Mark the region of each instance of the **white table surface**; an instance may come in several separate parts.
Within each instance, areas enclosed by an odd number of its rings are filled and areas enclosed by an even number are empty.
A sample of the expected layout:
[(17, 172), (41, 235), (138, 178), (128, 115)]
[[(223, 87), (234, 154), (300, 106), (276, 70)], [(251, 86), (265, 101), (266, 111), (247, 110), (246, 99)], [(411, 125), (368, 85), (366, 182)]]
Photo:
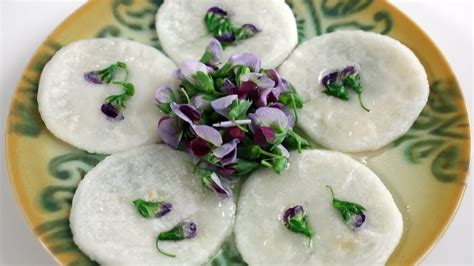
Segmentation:
[[(52, 265), (56, 264), (54, 260), (33, 235), (22, 216), (14, 200), (6, 171), (4, 155), (4, 127), (10, 101), (16, 84), (31, 55), (47, 35), (67, 16), (86, 1), (80, 0), (0, 0), (0, 74), (0, 112), (1, 124), (0, 151), (1, 157), (0, 164), (0, 265)], [(470, 108), (471, 123), (473, 123), (474, 111), (473, 86), (473, 3), (469, 0), (393, 0), (392, 2), (410, 16), (433, 38), (445, 55), (456, 73)], [(473, 212), (472, 181), (469, 186), (459, 210), (452, 223), (442, 238), (421, 264), (427, 265), (473, 265), (473, 241), (472, 218)]]

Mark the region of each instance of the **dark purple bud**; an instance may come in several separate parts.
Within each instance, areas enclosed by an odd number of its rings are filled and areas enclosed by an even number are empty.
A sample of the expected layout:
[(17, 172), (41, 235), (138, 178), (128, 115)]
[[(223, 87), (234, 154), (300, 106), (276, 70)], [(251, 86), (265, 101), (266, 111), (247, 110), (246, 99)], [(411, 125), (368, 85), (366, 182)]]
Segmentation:
[(84, 74), (84, 76), (85, 80), (93, 84), (101, 84), (103, 83), (101, 79), (97, 74), (95, 71), (91, 71)]
[(352, 230), (357, 231), (361, 229), (366, 223), (366, 216), (364, 212), (363, 211), (357, 214), (353, 214), (350, 221), (351, 227)]
[(303, 206), (299, 205), (296, 205), (296, 206), (288, 208), (284, 213), (282, 218), (285, 225), (287, 226), (289, 222), (291, 219), (300, 220), (304, 217), (305, 214)]
[(356, 66), (348, 66), (344, 68), (341, 72), (342, 77), (344, 77), (354, 74), (356, 74), (358, 71)]
[(215, 169), (218, 171), (221, 176), (225, 177), (229, 177), (233, 175), (235, 171), (233, 168), (226, 167), (223, 167)]
[(244, 30), (247, 35), (252, 36), (253, 36), (260, 32), (260, 31), (255, 25), (251, 24), (244, 24), (243, 26), (242, 24), (242, 29)]
[(167, 202), (161, 202), (159, 208), (158, 212), (155, 215), (156, 218), (159, 218), (167, 214), (172, 211), (172, 204)]
[(206, 155), (210, 152), (211, 148), (211, 145), (206, 141), (200, 138), (201, 137), (197, 137), (191, 141), (189, 145), (189, 147), (191, 151), (192, 154), (197, 157), (202, 157)]
[(124, 119), (124, 117), (123, 115), (117, 107), (110, 103), (104, 103), (101, 107), (101, 109), (102, 113), (106, 115), (108, 120), (113, 121), (119, 121)]
[(216, 35), (215, 37), (219, 42), (224, 43), (230, 43), (235, 41), (236, 39), (236, 38), (233, 32), (225, 32), (220, 35)]
[(171, 147), (175, 149), (177, 149), (180, 143), (182, 136), (183, 132), (179, 119), (175, 118), (172, 118), (168, 116), (163, 116), (160, 120), (158, 124), (158, 129), (160, 137), (163, 141)]
[(324, 75), (321, 81), (322, 85), (326, 87), (330, 84), (336, 82), (338, 78), (338, 73), (339, 72), (335, 71)]
[(236, 127), (230, 127), (232, 128), (228, 128), (225, 132), (225, 138), (228, 139), (232, 139), (236, 138), (242, 141), (245, 139), (245, 134), (240, 128)]
[(217, 16), (221, 16), (223, 17), (228, 15), (228, 13), (224, 10), (216, 6), (209, 8), (207, 12), (207, 13), (211, 13)]
[(202, 183), (207, 187), (215, 192), (215, 193), (224, 198), (229, 197), (232, 195), (231, 191), (225, 187), (223, 185), (220, 179), (214, 171), (211, 175), (205, 176), (202, 177)]
[(254, 132), (253, 139), (254, 143), (262, 147), (264, 147), (271, 143), (275, 140), (276, 136), (275, 132), (272, 128), (268, 127), (262, 127), (258, 126), (260, 127), (256, 127)]

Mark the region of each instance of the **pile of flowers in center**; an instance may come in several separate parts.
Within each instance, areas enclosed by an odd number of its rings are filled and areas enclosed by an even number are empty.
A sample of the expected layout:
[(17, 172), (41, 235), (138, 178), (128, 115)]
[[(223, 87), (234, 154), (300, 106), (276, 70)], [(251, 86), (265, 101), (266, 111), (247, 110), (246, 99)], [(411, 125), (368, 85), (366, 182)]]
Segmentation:
[(293, 130), (297, 119), (297, 109), (302, 108), (304, 102), (291, 84), (279, 75), (275, 69), (262, 69), (260, 59), (255, 55), (248, 53), (230, 56), (226, 63), (222, 63), (223, 51), (219, 41), (212, 39), (200, 61), (190, 60), (186, 61), (172, 74), (178, 81), (179, 87), (160, 86), (154, 95), (159, 108), (166, 115), (159, 120), (158, 127), (159, 133), (163, 141), (173, 148), (188, 151), (191, 155), (195, 171), (201, 178), (203, 184), (223, 197), (232, 195), (228, 185), (249, 174), (260, 167), (268, 167), (279, 173), (288, 168), (289, 150), (299, 150), (309, 146), (309, 142)]

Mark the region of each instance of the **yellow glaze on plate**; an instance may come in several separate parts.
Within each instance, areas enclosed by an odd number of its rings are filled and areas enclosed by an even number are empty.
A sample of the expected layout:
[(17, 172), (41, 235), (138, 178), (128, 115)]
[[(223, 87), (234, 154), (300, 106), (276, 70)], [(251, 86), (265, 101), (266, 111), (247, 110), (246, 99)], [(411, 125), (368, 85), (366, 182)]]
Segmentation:
[[(412, 21), (386, 1), (380, 0), (287, 0), (296, 17), (300, 42), (313, 36), (341, 29), (360, 29), (382, 33), (399, 40), (413, 50), (424, 66), (428, 74), (430, 85), (430, 95), (427, 105), (415, 124), (405, 136), (380, 150), (366, 154), (356, 154), (356, 158), (367, 164), (382, 180), (392, 194), (398, 207), (402, 213), (405, 227), (401, 241), (389, 260), (388, 264), (413, 264), (419, 262), (439, 238), (453, 217), (465, 190), (469, 161), (470, 137), (468, 119), (464, 102), (457, 80), (445, 59), (432, 41)], [(154, 27), (155, 13), (162, 0), (135, 0), (123, 1), (102, 0), (88, 2), (58, 26), (38, 49), (22, 75), (13, 98), (8, 119), (6, 152), (11, 183), (18, 202), (31, 228), (45, 246), (61, 264), (75, 265), (92, 263), (73, 243), (68, 219), (72, 197), (79, 181), (89, 169), (105, 157), (76, 149), (55, 138), (45, 127), (39, 116), (36, 98), (39, 76), (45, 64), (57, 50), (67, 44), (80, 39), (110, 36), (128, 38), (161, 48)], [(239, 262), (232, 244), (224, 244), (221, 252), (215, 258), (216, 263), (228, 263)]]

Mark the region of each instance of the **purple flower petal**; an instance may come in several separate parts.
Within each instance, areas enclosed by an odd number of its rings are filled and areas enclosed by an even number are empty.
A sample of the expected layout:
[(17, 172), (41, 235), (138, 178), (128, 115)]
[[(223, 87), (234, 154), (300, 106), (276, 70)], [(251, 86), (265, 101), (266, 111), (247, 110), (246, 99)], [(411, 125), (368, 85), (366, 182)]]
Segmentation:
[(352, 216), (350, 222), (352, 230), (357, 231), (363, 228), (363, 227), (366, 223), (366, 216), (364, 212), (360, 212), (359, 214), (356, 214)]
[(285, 211), (282, 218), (285, 225), (288, 225), (289, 220), (291, 219), (295, 219), (299, 220), (300, 219), (304, 216), (305, 213), (302, 205), (296, 205), (285, 210)]
[(242, 28), (248, 35), (253, 36), (260, 32), (260, 31), (255, 25), (251, 24), (245, 24), (241, 26), (243, 27)]
[(237, 91), (237, 93), (239, 97), (239, 99), (246, 99), (250, 93), (250, 98), (258, 98), (258, 87), (254, 82), (250, 81), (243, 81)]
[(225, 32), (219, 35), (213, 36), (220, 42), (227, 43), (231, 43), (235, 41), (236, 39), (236, 38), (233, 32)]
[(240, 128), (236, 127), (230, 127), (232, 128), (228, 128), (225, 132), (225, 137), (228, 139), (232, 139), (236, 138), (242, 141), (245, 139), (245, 134)]
[(160, 104), (173, 102), (173, 93), (170, 87), (166, 85), (162, 85), (156, 90), (155, 95), (155, 100)]
[(275, 102), (277, 103), (272, 103), (268, 106), (270, 107), (279, 109), (287, 116), (288, 122), (288, 128), (291, 129), (294, 127), (295, 123), (295, 116), (293, 111), (292, 110), (281, 103), (279, 102)]
[(230, 197), (231, 195), (231, 191), (225, 187), (223, 185), (220, 179), (217, 175), (217, 174), (213, 172), (210, 176), (206, 176), (203, 181), (204, 184), (209, 188), (215, 192), (219, 195), (225, 197)]
[(257, 98), (253, 97), (253, 102), (256, 107), (265, 107), (268, 103), (268, 98), (271, 93), (273, 89), (274, 88), (266, 88), (268, 89), (263, 89), (258, 91), (258, 95)]
[(241, 142), (237, 139), (233, 139), (232, 141), (214, 149), (213, 153), (215, 157), (221, 159), (220, 161), (223, 166), (225, 166), (229, 164), (235, 163), (237, 159), (237, 145)]
[(194, 84), (195, 80), (195, 77), (196, 73), (200, 71), (205, 73), (206, 74), (210, 73), (209, 72), (209, 68), (204, 64), (198, 61), (192, 60), (186, 60), (181, 64), (180, 68), (181, 69), (175, 73), (178, 77), (180, 76), (191, 83)]
[(338, 78), (338, 71), (335, 71), (328, 73), (324, 75), (321, 81), (322, 85), (326, 87), (330, 84), (336, 82)]
[(180, 122), (179, 124), (179, 119), (175, 118), (172, 118), (168, 116), (163, 116), (160, 120), (158, 124), (158, 129), (160, 137), (163, 141), (171, 147), (175, 149), (177, 149), (181, 140), (183, 132), (182, 129)]
[(228, 63), (234, 66), (241, 65), (247, 66), (248, 67), (254, 72), (258, 72), (260, 71), (261, 63), (260, 59), (255, 55), (250, 53), (244, 53), (240, 55), (233, 55), (229, 57)]
[(212, 127), (205, 125), (193, 125), (192, 127), (197, 136), (210, 143), (214, 145), (214, 146), (218, 146), (222, 145), (223, 141), (222, 142), (222, 137), (219, 132), (219, 131)]
[(206, 99), (204, 95), (195, 95), (197, 96), (192, 97), (191, 102), (192, 105), (196, 107), (200, 112), (205, 111), (209, 109), (210, 107), (210, 101), (207, 99)]
[(106, 115), (108, 120), (113, 121), (119, 121), (124, 119), (123, 113), (121, 113), (119, 109), (117, 107), (110, 103), (104, 103), (101, 107), (101, 112)]
[(355, 74), (359, 71), (357, 66), (348, 66), (346, 67), (342, 70), (340, 74), (344, 77), (354, 74)]
[(185, 239), (189, 239), (194, 238), (197, 234), (197, 227), (195, 223), (191, 221), (189, 222), (184, 222), (181, 224), (181, 228), (183, 235)]
[(268, 127), (275, 127), (278, 129), (282, 130), (287, 128), (288, 126), (288, 119), (286, 115), (280, 110), (276, 108), (268, 107), (261, 107), (256, 110), (255, 115), (259, 118), (261, 125)]
[(228, 13), (224, 10), (216, 6), (212, 6), (214, 7), (209, 8), (207, 12), (207, 13), (211, 13), (218, 16), (222, 16), (223, 17), (228, 15)]
[(257, 85), (260, 89), (264, 89), (271, 88), (275, 87), (275, 81), (274, 81), (266, 75), (264, 74), (251, 72), (241, 76), (241, 81), (243, 82), (247, 81), (251, 81)]
[(172, 204), (167, 202), (163, 202), (160, 204), (159, 211), (155, 214), (155, 218), (159, 218), (171, 212), (172, 208)]
[(177, 104), (174, 102), (169, 106), (171, 106), (171, 110), (180, 118), (184, 121), (192, 125), (193, 121), (197, 121), (199, 120), (201, 116), (199, 110), (198, 110), (193, 106), (189, 104)]
[(238, 99), (238, 96), (236, 95), (227, 95), (229, 96), (222, 97), (211, 102), (211, 105), (214, 110), (215, 111), (225, 117), (229, 119), (228, 112), (229, 112), (233, 101)]
[(202, 157), (208, 154), (211, 149), (211, 148), (210, 144), (206, 141), (200, 138), (201, 137), (197, 137), (191, 141), (189, 147), (191, 151), (192, 154), (197, 157)]
[(224, 79), (224, 81), (221, 87), (220, 88), (221, 91), (227, 94), (235, 94), (237, 89), (235, 85), (233, 84), (231, 80), (227, 79)]
[(103, 83), (101, 79), (97, 74), (95, 71), (91, 71), (84, 74), (84, 79), (90, 83), (95, 84), (101, 84)]
[(201, 61), (206, 64), (213, 66), (215, 66), (219, 64), (223, 56), (223, 49), (220, 42), (217, 40), (213, 38), (214, 39), (211, 39), (209, 44), (206, 49), (204, 54), (202, 57)]
[(254, 133), (253, 137), (253, 141), (258, 145), (262, 147), (264, 147), (271, 143), (275, 140), (276, 136), (275, 132), (272, 128), (268, 127), (256, 127)]
[(219, 168), (216, 169), (216, 170), (221, 176), (225, 177), (229, 177), (233, 175), (235, 171), (233, 168), (223, 167)]

